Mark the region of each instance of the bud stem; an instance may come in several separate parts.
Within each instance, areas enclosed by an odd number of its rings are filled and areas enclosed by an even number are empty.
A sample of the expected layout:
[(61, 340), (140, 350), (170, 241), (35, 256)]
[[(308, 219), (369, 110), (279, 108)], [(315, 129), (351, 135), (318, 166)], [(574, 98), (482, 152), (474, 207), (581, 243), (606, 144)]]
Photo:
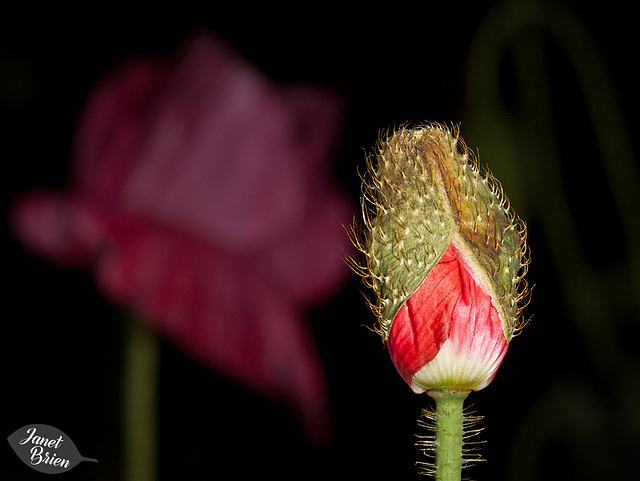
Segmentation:
[(442, 389), (427, 392), (436, 402), (436, 419), (435, 440), (436, 458), (435, 462), (436, 468), (436, 481), (461, 481), (463, 433), (463, 404), (470, 391)]

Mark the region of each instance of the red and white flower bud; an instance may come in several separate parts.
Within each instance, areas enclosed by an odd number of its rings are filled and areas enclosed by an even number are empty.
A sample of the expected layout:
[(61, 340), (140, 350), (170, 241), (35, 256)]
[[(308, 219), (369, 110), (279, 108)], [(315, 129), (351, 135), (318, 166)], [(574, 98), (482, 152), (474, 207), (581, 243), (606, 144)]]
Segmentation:
[(490, 383), (506, 352), (507, 345), (498, 311), (492, 302), (491, 297), (473, 277), (470, 267), (459, 250), (451, 245), (420, 286), (400, 308), (392, 323), (387, 341), (387, 347), (394, 363), (402, 376), (416, 393), (441, 387), (479, 390)]
[(400, 374), (415, 392), (443, 389), (480, 390), (491, 382), (505, 354), (510, 341), (523, 325), (520, 302), (527, 294), (523, 278), (528, 262), (524, 225), (510, 210), (496, 180), (489, 174), (482, 176), (461, 140), (443, 126), (428, 125), (414, 130), (401, 129), (379, 145), (376, 165), (369, 164), (370, 184), (365, 186), (365, 197), (372, 205), (364, 205), (366, 238), (357, 244), (367, 260), (361, 271), (366, 283), (375, 291), (376, 300), (371, 305), (378, 318), (377, 327)]

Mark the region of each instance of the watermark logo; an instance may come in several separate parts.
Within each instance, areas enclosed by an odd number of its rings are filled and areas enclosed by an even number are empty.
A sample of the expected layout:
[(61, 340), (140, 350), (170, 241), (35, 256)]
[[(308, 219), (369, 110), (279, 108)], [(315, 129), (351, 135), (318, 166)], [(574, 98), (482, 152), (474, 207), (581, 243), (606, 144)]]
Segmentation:
[(50, 474), (55, 474), (71, 470), (83, 461), (98, 462), (96, 459), (88, 458), (82, 456), (71, 439), (65, 433), (54, 427), (43, 424), (30, 424), (17, 430), (7, 438), (10, 445), (19, 458), (26, 464), (37, 471)]

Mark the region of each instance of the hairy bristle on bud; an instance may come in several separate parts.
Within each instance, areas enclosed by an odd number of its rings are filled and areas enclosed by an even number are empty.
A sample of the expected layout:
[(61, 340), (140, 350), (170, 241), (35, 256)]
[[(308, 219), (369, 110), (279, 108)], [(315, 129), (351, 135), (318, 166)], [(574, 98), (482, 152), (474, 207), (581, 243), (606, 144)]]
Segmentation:
[(362, 262), (352, 262), (352, 266), (373, 293), (369, 305), (377, 319), (375, 329), (386, 342), (392, 322), (400, 308), (416, 290), (452, 244), (472, 263), (473, 273), (490, 294), (502, 320), (505, 339), (509, 342), (527, 322), (523, 320), (522, 310), (529, 291), (524, 277), (529, 261), (525, 224), (513, 213), (499, 183), (488, 170), (481, 172), (475, 158), (469, 151), (457, 131), (438, 124), (426, 124), (413, 129), (403, 127), (388, 134), (378, 142), (374, 156), (367, 157), (367, 173), (363, 176), (362, 205), (362, 219), (352, 228), (351, 239), (362, 254)]

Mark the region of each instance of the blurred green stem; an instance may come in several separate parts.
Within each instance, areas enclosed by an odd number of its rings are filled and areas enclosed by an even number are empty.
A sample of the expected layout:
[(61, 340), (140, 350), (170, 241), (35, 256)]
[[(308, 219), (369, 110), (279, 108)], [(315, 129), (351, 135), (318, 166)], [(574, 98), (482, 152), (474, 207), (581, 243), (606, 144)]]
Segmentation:
[[(617, 453), (625, 443), (618, 441), (612, 445), (596, 434), (607, 431), (606, 419), (597, 412), (620, 410), (619, 418), (625, 421), (608, 427), (625, 430), (629, 439), (636, 435), (634, 422), (638, 396), (634, 363), (620, 338), (621, 312), (637, 312), (640, 305), (640, 249), (635, 247), (640, 236), (640, 173), (625, 115), (604, 55), (588, 27), (576, 13), (561, 2), (549, 0), (505, 0), (497, 5), (481, 23), (471, 45), (469, 69), (469, 94), (470, 116), (480, 134), (477, 144), (493, 146), (492, 165), (500, 178), (509, 179), (510, 198), (521, 201), (528, 196), (535, 201), (528, 205), (539, 217), (538, 229), (548, 240), (548, 254), (555, 265), (561, 293), (598, 371), (598, 378), (612, 388), (606, 409), (600, 403), (602, 393), (585, 388), (576, 395), (570, 412), (561, 408), (570, 398), (565, 385), (541, 394), (515, 442), (510, 443), (513, 450), (510, 479), (537, 480), (549, 442), (563, 442), (574, 459), (598, 446), (599, 459), (607, 459), (606, 449)], [(583, 100), (592, 127), (583, 134), (593, 136), (601, 158), (604, 175), (601, 190), (584, 193), (593, 196), (605, 195), (608, 182), (616, 212), (594, 219), (590, 241), (601, 238), (602, 255), (611, 257), (611, 268), (605, 272), (592, 266), (582, 247), (583, 241), (563, 182), (579, 182), (581, 159), (561, 159), (560, 144), (566, 141), (564, 130), (554, 124), (555, 109), (564, 101), (551, 96), (554, 76), (549, 48), (554, 47), (553, 55), (561, 54), (574, 75), (576, 88)], [(580, 468), (596, 479), (593, 467), (603, 463), (580, 462)], [(515, 78), (504, 78), (506, 60), (513, 60)], [(575, 178), (564, 177), (561, 164), (574, 168)], [(589, 381), (595, 390), (603, 385), (591, 376)], [(512, 91), (503, 87), (511, 79), (516, 88)], [(509, 102), (504, 94), (505, 90), (515, 95)], [(616, 225), (617, 215), (621, 220), (619, 234)], [(611, 408), (616, 403), (626, 407)], [(620, 254), (628, 256), (620, 262)]]
[(436, 401), (436, 425), (435, 429), (436, 461), (436, 481), (461, 481), (463, 433), (463, 403), (469, 393), (468, 391), (442, 390), (435, 390), (428, 393)]
[(124, 481), (154, 481), (156, 477), (156, 446), (157, 432), (156, 428), (157, 414), (157, 380), (159, 351), (157, 338), (149, 328), (137, 319), (130, 319), (125, 328), (124, 372), (123, 386), (124, 394), (123, 399), (124, 451)]
[[(603, 156), (603, 167), (621, 217), (627, 245), (632, 247), (640, 234), (640, 212), (636, 207), (640, 202), (640, 176), (633, 154), (621, 107), (601, 53), (587, 29), (572, 11), (555, 2), (530, 0), (508, 0), (498, 5), (482, 23), (472, 44), (469, 72), (470, 102), (474, 117), (493, 128), (488, 133), (499, 139), (506, 154), (501, 157), (511, 174), (508, 178), (522, 180), (526, 177), (536, 199), (535, 207), (543, 220), (541, 227), (553, 247), (550, 252), (560, 277), (567, 302), (595, 361), (605, 376), (615, 368), (611, 364), (615, 359), (615, 326), (609, 315), (611, 309), (605, 294), (607, 286), (587, 260), (562, 182), (561, 163), (558, 142), (561, 131), (553, 125), (553, 104), (550, 91), (550, 69), (547, 61), (544, 40), (550, 37), (556, 41), (576, 74), (577, 86), (583, 95), (598, 147)], [(517, 94), (520, 101), (518, 114), (511, 114), (502, 95), (501, 64), (509, 52), (515, 62)], [(629, 248), (628, 268), (635, 281), (636, 293), (640, 293), (640, 249)], [(616, 289), (624, 292), (617, 301), (637, 304), (640, 295), (634, 296), (624, 289)], [(509, 185), (510, 191), (517, 191), (511, 198), (524, 198), (523, 185)], [(517, 173), (516, 158), (529, 168)]]

